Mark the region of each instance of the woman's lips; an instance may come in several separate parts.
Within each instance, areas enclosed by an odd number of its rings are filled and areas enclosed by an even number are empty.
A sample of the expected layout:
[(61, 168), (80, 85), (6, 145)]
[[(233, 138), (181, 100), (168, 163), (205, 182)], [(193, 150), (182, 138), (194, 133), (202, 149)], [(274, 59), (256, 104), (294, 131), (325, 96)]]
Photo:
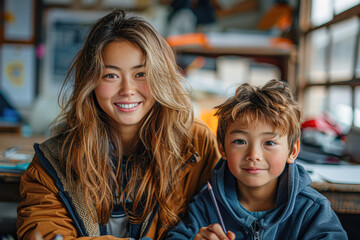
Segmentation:
[(136, 110), (140, 107), (141, 103), (142, 102), (138, 102), (134, 103), (116, 103), (114, 104), (120, 111), (125, 112), (131, 112)]

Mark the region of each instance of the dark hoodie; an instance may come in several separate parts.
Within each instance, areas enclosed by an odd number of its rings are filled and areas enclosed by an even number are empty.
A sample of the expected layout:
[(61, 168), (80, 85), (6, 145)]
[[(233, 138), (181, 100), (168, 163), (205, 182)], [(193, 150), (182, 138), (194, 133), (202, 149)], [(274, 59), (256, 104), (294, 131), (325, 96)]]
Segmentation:
[[(295, 163), (291, 164), (287, 164), (283, 172), (279, 177), (276, 207), (267, 213), (264, 217), (257, 219), (246, 211), (239, 203), (237, 195), (236, 179), (229, 170), (226, 161), (220, 160), (213, 172), (212, 181), (213, 188), (226, 229), (235, 233), (237, 239), (292, 239), (335, 239), (337, 240), (348, 239), (346, 233), (342, 227), (340, 222), (332, 209), (329, 201), (322, 195), (310, 187), (311, 181), (310, 177), (302, 166)], [(219, 222), (211, 197), (206, 187), (194, 199), (190, 205), (188, 213), (181, 223), (169, 233), (166, 239), (191, 239), (198, 233), (200, 228)]]

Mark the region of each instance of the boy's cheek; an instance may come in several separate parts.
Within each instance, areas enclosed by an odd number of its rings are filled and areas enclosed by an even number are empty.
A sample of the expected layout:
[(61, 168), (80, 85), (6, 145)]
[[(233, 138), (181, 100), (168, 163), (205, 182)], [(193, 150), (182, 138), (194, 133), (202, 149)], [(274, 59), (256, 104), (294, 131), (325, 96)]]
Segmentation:
[(285, 162), (283, 157), (281, 161), (273, 162), (275, 163), (271, 164), (271, 174), (276, 175), (280, 175), (283, 171), (285, 167), (287, 161), (286, 160)]

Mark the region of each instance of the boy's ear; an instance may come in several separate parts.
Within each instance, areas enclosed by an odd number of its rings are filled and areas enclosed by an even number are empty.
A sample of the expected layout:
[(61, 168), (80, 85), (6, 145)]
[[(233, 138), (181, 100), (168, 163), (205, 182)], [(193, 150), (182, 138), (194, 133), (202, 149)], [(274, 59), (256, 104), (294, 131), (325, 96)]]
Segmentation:
[(297, 157), (299, 153), (300, 149), (300, 140), (297, 140), (293, 147), (292, 151), (290, 155), (287, 160), (287, 163), (293, 163)]
[(218, 146), (220, 153), (222, 157), (222, 159), (226, 160), (226, 156), (223, 145), (218, 141)]

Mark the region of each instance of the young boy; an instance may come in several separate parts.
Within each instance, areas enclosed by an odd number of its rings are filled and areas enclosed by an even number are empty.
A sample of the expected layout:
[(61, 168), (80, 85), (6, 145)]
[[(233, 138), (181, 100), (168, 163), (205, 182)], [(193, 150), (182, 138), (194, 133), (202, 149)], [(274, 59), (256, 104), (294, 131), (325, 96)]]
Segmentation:
[(299, 152), (300, 138), (301, 111), (290, 90), (284, 83), (272, 79), (262, 87), (255, 87), (246, 83), (239, 86), (236, 91), (234, 96), (217, 107), (216, 115), (219, 119), (217, 133), (218, 143), (222, 158), (214, 170), (211, 183), (224, 224), (225, 229), (229, 230), (226, 234), (220, 223), (210, 192), (206, 188), (198, 195), (190, 205), (188, 213), (181, 223), (170, 232), (166, 239), (295, 239), (347, 239), (346, 233), (326, 198), (310, 187), (311, 180), (304, 168), (294, 163)]

